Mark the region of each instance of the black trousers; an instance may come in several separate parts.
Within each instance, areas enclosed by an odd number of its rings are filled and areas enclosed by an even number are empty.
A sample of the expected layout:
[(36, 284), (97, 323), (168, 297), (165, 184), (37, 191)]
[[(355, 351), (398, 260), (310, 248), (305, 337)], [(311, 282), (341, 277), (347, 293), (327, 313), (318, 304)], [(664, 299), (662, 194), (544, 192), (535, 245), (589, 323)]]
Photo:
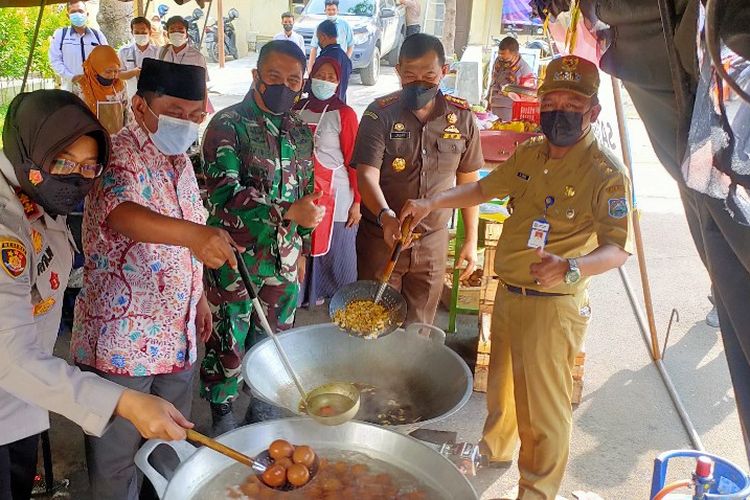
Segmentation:
[(36, 473), (38, 447), (39, 441), (39, 434), (34, 435), (5, 445), (0, 446), (0, 500), (26, 500), (30, 499)]
[(750, 384), (750, 227), (742, 226), (732, 220), (725, 208), (723, 200), (714, 199), (683, 186), (681, 193), (690, 230), (699, 254), (707, 269), (712, 282), (712, 292), (718, 313), (725, 354), (732, 382), (747, 454), (750, 461)]
[(416, 24), (418, 25), (409, 25), (406, 27), (406, 31), (405, 36), (407, 37), (411, 35), (416, 34), (421, 32), (421, 25)]

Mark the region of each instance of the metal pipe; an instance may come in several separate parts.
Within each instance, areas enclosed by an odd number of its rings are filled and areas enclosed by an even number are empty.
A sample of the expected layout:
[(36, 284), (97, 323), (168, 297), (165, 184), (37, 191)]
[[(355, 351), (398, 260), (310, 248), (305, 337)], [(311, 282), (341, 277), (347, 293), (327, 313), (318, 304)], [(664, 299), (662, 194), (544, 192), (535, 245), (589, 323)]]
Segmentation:
[(224, 30), (223, 7), (222, 0), (217, 0), (217, 39), (218, 49), (219, 67), (224, 69), (225, 61), (225, 35)]
[(29, 51), (23, 79), (21, 89), (22, 94), (25, 90), (25, 89), (28, 78), (33, 60), (33, 56), (36, 48), (41, 22), (43, 17), (44, 9), (46, 5), (46, 0), (41, 0), (39, 13), (37, 19), (35, 27), (34, 33)]
[[(637, 210), (633, 212), (633, 218), (639, 267), (643, 288), (643, 294), (648, 316), (644, 314), (625, 269), (621, 266), (618, 270), (639, 325), (643, 339), (649, 351), (686, 432), (695, 448), (700, 451), (705, 451), (702, 441), (693, 424), (661, 358), (654, 317), (653, 303), (645, 260), (642, 236), (639, 220), (639, 214)], [(629, 134), (626, 123), (619, 84), (619, 80), (613, 77), (612, 82), (623, 159), (633, 179), (633, 170)]]
[[(665, 365), (661, 359), (653, 359), (662, 380), (687, 434), (695, 449), (699, 451), (705, 451), (705, 448), (699, 435), (673, 383)], [(650, 350), (650, 342), (648, 334), (648, 324), (640, 304), (633, 289), (628, 275), (624, 268), (620, 267), (618, 270), (630, 301), (641, 331), (642, 337), (647, 348)]]

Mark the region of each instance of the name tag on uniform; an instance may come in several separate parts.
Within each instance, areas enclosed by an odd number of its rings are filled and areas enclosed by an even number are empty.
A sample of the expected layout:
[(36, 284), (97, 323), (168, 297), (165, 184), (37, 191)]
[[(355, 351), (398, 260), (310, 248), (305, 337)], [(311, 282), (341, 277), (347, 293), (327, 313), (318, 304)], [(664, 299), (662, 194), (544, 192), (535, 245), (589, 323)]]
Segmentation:
[(410, 131), (391, 131), (390, 134), (390, 139), (409, 139), (410, 137)]
[(458, 140), (462, 139), (462, 134), (458, 133), (443, 133), (442, 136), (443, 139), (451, 139)]
[(527, 245), (530, 248), (544, 248), (545, 244), (546, 244), (550, 228), (550, 224), (544, 219), (538, 219), (533, 221)]

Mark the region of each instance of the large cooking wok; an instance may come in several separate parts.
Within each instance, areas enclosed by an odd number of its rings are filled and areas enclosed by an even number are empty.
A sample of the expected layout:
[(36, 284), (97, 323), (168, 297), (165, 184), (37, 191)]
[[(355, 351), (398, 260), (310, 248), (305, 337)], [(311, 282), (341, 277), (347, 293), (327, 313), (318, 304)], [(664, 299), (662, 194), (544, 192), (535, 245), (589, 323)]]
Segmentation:
[[(415, 439), (381, 427), (359, 422), (351, 422), (335, 427), (321, 425), (309, 418), (291, 418), (264, 422), (240, 428), (218, 437), (219, 441), (248, 455), (254, 456), (268, 446), (273, 439), (281, 437), (293, 443), (305, 443), (319, 450), (329, 449), (352, 451), (365, 454), (374, 459), (385, 461), (409, 473), (426, 486), (442, 494), (442, 499), (478, 499), (478, 495), (469, 482), (450, 461), (437, 452)], [(184, 441), (170, 442), (152, 439), (143, 445), (136, 455), (135, 462), (153, 484), (159, 497), (166, 500), (211, 499), (212, 493), (207, 491), (208, 483), (219, 474), (237, 464), (233, 460), (206, 448), (196, 448)], [(149, 464), (148, 460), (155, 447), (166, 443), (177, 452), (181, 462), (171, 479), (167, 480)], [(233, 485), (220, 485), (225, 488)]]
[[(388, 427), (401, 432), (406, 433), (450, 416), (465, 405), (472, 393), (472, 374), (465, 362), (453, 351), (444, 345), (445, 333), (438, 328), (427, 325), (413, 324), (378, 340), (368, 341), (346, 335), (334, 324), (323, 324), (292, 329), (278, 337), (300, 377), (309, 386), (316, 386), (333, 381), (369, 384), (396, 394), (394, 399), (411, 404), (420, 418), (419, 422)], [(298, 406), (300, 397), (283, 367), (273, 344), (268, 339), (256, 344), (247, 354), (242, 363), (243, 378), (255, 396), (271, 404), (288, 409), (293, 414), (300, 414)], [(430, 331), (429, 336), (420, 335), (419, 331)], [(355, 419), (364, 419), (361, 412)]]

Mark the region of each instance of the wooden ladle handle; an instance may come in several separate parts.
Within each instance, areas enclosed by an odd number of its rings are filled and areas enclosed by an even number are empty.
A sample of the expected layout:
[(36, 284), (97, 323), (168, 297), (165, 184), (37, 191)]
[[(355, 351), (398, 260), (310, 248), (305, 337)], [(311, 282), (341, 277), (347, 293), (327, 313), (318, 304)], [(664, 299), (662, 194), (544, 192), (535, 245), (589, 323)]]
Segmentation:
[(186, 429), (187, 439), (202, 445), (248, 466), (254, 468), (256, 467), (256, 463), (252, 458), (222, 444), (217, 441), (206, 436), (192, 429)]

